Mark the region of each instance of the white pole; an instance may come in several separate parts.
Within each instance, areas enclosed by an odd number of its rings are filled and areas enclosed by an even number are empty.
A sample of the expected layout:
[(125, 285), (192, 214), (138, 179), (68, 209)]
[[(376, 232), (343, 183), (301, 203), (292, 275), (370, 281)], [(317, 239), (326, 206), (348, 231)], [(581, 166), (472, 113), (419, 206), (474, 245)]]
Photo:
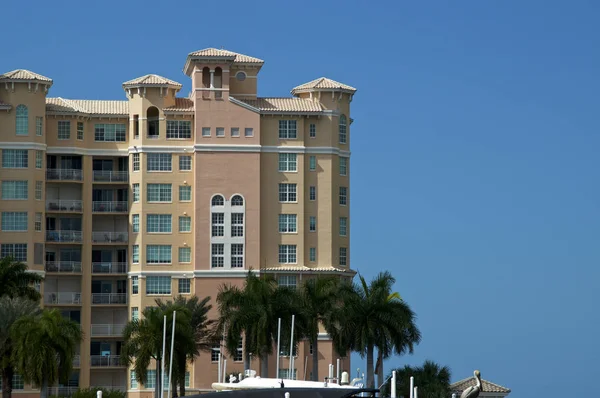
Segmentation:
[(281, 330), (281, 318), (278, 318), (278, 325), (277, 344), (277, 351), (276, 370), (276, 376), (278, 379), (280, 370), (279, 371), (280, 359), (280, 350)]
[(97, 398), (102, 398), (102, 390), (98, 390), (97, 393)]
[(414, 395), (414, 378), (412, 375), (410, 378), (410, 398), (415, 398)]
[(295, 315), (292, 315), (291, 332), (290, 347), (290, 351), (289, 372), (289, 379), (292, 380), (293, 378), (293, 353), (294, 343), (293, 339), (294, 333), (294, 327)]
[(329, 364), (328, 375), (329, 380), (327, 381), (331, 382), (333, 378), (334, 372), (333, 368), (333, 364)]
[(391, 388), (391, 398), (396, 398), (397, 391), (396, 390), (396, 373), (395, 369), (392, 373)]
[(416, 385), (414, 388), (414, 398), (418, 398), (418, 388)]
[(336, 362), (336, 370), (337, 382), (340, 383), (340, 359), (338, 358)]
[(306, 381), (307, 367), (308, 356), (305, 357), (304, 374), (304, 381)]
[(226, 373), (227, 361), (225, 358), (223, 366), (223, 377), (222, 375), (223, 379), (222, 382), (225, 383), (226, 379)]
[(159, 381), (161, 387), (160, 396), (162, 398), (164, 398), (164, 386), (162, 385), (164, 380), (165, 358), (166, 336), (166, 326), (167, 318), (165, 314), (164, 318), (163, 333), (163, 344), (162, 348), (161, 365), (161, 373)]
[[(219, 351), (218, 358), (218, 377), (217, 382), (219, 383), (221, 382), (222, 368), (221, 354)], [(221, 351), (221, 346), (220, 349)]]
[(174, 344), (175, 334), (176, 311), (173, 311), (172, 337), (171, 346), (170, 357), (169, 374), (168, 379), (167, 398), (169, 398), (171, 393), (171, 379), (172, 375), (173, 359)]

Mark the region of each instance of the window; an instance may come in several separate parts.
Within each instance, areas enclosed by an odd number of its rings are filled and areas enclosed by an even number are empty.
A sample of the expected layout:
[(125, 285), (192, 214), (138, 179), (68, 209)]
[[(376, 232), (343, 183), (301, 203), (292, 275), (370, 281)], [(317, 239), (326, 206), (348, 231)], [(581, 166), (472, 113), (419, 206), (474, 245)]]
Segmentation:
[(138, 276), (132, 276), (131, 280), (132, 282), (132, 294), (138, 294), (139, 290), (139, 281)]
[(341, 115), (340, 117), (339, 126), (339, 143), (342, 144), (346, 144), (347, 142), (347, 120), (345, 115)]
[(28, 212), (2, 212), (1, 227), (1, 231), (15, 231), (20, 232), (27, 231), (28, 227)]
[(240, 131), (238, 127), (232, 127), (231, 130), (231, 136), (234, 137), (239, 137), (240, 135)]
[(151, 139), (157, 139), (160, 135), (160, 128), (159, 124), (160, 116), (159, 111), (156, 107), (152, 106), (147, 109), (146, 115), (147, 117), (147, 137)]
[(70, 139), (70, 121), (58, 121), (58, 139), (61, 140), (66, 140)]
[(21, 243), (19, 244), (0, 244), (0, 258), (11, 256), (13, 257), (15, 261), (26, 262), (27, 260), (27, 243)]
[(279, 172), (297, 172), (297, 154), (293, 153), (279, 153)]
[(147, 202), (172, 202), (172, 184), (147, 184)]
[[(83, 140), (84, 138), (84, 123), (82, 122), (77, 122), (77, 140)], [(96, 126), (98, 126), (97, 124)], [(98, 141), (97, 139), (96, 141)]]
[[(292, 379), (296, 380), (297, 378), (297, 369), (293, 369), (292, 376), (290, 379), (290, 375), (289, 368), (282, 368), (284, 369), (279, 369), (279, 373), (278, 378), (281, 379), (287, 380)], [(289, 356), (289, 349), (288, 351), (287, 350)]]
[(36, 154), (35, 163), (35, 167), (38, 169), (42, 169), (43, 165), (43, 151), (36, 150), (35, 152)]
[(315, 201), (316, 199), (316, 187), (314, 186), (310, 186), (309, 189), (309, 200), (311, 201)]
[(316, 125), (311, 123), (309, 126), (309, 137), (312, 138), (316, 138)]
[(167, 139), (192, 139), (191, 128), (191, 121), (176, 120), (178, 121), (172, 120), (167, 120), (167, 131), (166, 135)]
[(148, 370), (147, 373), (147, 379), (145, 384), (144, 385), (145, 388), (148, 389), (155, 389), (156, 387), (156, 370)]
[(180, 247), (178, 251), (178, 261), (181, 263), (191, 263), (191, 248), (189, 247)]
[(146, 264), (170, 264), (172, 259), (171, 252), (171, 245), (146, 245)]
[(283, 183), (279, 183), (279, 202), (296, 202), (297, 200), (296, 187), (297, 189), (296, 184)]
[(297, 286), (297, 279), (295, 275), (280, 275), (278, 279), (278, 285), (282, 287), (287, 287), (295, 289)]
[(137, 307), (132, 307), (131, 310), (131, 319), (134, 320), (138, 320), (139, 318), (139, 308)]
[(220, 349), (220, 345), (217, 344), (212, 347), (211, 354), (211, 362), (218, 362), (219, 360)]
[(253, 137), (253, 128), (245, 128), (245, 137)]
[(16, 135), (28, 135), (28, 108), (24, 105), (18, 105), (16, 109)]
[(184, 233), (191, 232), (191, 217), (189, 216), (179, 216), (179, 231), (180, 233)]
[(342, 236), (346, 236), (347, 234), (347, 217), (340, 217), (339, 220), (339, 235)]
[(238, 346), (235, 353), (234, 354), (233, 360), (236, 362), (242, 362), (243, 360), (243, 341), (244, 340), (240, 339)]
[(316, 156), (310, 156), (309, 159), (309, 167), (310, 171), (315, 171), (316, 169)]
[(232, 244), (231, 247), (231, 267), (234, 268), (241, 268), (243, 267), (244, 253), (244, 245), (242, 244)]
[(137, 114), (133, 115), (134, 129), (134, 139), (138, 139), (139, 137), (139, 116), (140, 115)]
[(28, 150), (12, 149), (2, 149), (2, 168), (28, 168)]
[(297, 233), (297, 214), (279, 214), (279, 233)]
[(216, 136), (219, 137), (225, 137), (225, 129), (222, 127), (217, 127), (216, 130)]
[(192, 157), (188, 155), (180, 155), (179, 158), (179, 170), (182, 171), (191, 171), (192, 169)]
[(147, 229), (147, 233), (172, 233), (172, 218), (171, 214), (147, 214), (147, 221), (146, 225)]
[(203, 127), (202, 130), (202, 136), (205, 137), (210, 137), (211, 135), (211, 131), (210, 127)]
[(314, 216), (310, 216), (309, 221), (309, 232), (315, 232), (316, 230), (316, 217)]
[(339, 157), (339, 174), (342, 176), (346, 176), (347, 174), (347, 164), (348, 158), (344, 157)]
[(178, 293), (181, 294), (190, 294), (191, 292), (191, 280), (189, 279), (179, 279), (178, 282)]
[(137, 264), (139, 263), (139, 245), (133, 245), (132, 248), (132, 263)]
[(191, 201), (191, 186), (186, 186), (179, 186), (179, 201)]
[(235, 76), (238, 81), (244, 81), (246, 78), (246, 73), (242, 71), (238, 71)]
[(296, 123), (297, 125), (296, 120), (280, 120), (279, 123), (279, 139), (297, 139)]
[(38, 136), (42, 136), (43, 134), (43, 117), (36, 117), (36, 135)]
[(231, 236), (234, 237), (243, 237), (244, 235), (244, 213), (232, 213), (231, 216)]
[(219, 195), (217, 195), (213, 197), (211, 203), (212, 206), (223, 206), (224, 204), (224, 200), (223, 196)]
[(160, 171), (172, 171), (172, 155), (169, 153), (146, 153), (147, 161), (147, 171), (151, 172)]
[(23, 390), (24, 388), (24, 380), (22, 376), (18, 374), (13, 374), (12, 387), (13, 390)]
[(342, 266), (346, 266), (347, 264), (347, 248), (343, 247), (340, 247), (339, 250), (339, 265)]
[(35, 214), (35, 218), (34, 227), (36, 232), (41, 232), (42, 230), (42, 213), (38, 213), (40, 212), (36, 213)]
[[(126, 140), (125, 124), (95, 124), (95, 131), (94, 138), (96, 142), (125, 142)], [(78, 127), (78, 136), (79, 134), (79, 125)], [(83, 138), (83, 131), (82, 136)]]
[(224, 266), (224, 244), (221, 243), (217, 244), (213, 243), (211, 246), (211, 264), (212, 268), (223, 268)]
[(133, 153), (132, 156), (132, 169), (134, 172), (140, 170), (140, 154), (138, 153)]
[(28, 181), (2, 181), (2, 200), (28, 200)]
[[(130, 388), (132, 389), (136, 389), (138, 388), (138, 384), (135, 371), (131, 370), (130, 373)], [(133, 317), (132, 315), (132, 319), (134, 319)], [(136, 309), (137, 311), (137, 306)], [(136, 317), (135, 319), (137, 319)]]
[(189, 388), (190, 386), (190, 372), (188, 371), (185, 372), (185, 377), (184, 382), (185, 388)]
[(36, 181), (35, 184), (35, 199), (37, 200), (41, 200), (42, 198), (43, 186), (43, 182), (41, 181)]
[(313, 352), (313, 345), (311, 342), (309, 345), (309, 354), (311, 354), (312, 356)]
[(339, 204), (344, 206), (347, 205), (347, 187), (339, 187)]
[(224, 213), (212, 213), (211, 217), (212, 221), (211, 236), (214, 237), (220, 237), (224, 236)]
[(297, 248), (296, 245), (279, 245), (279, 263), (284, 264), (293, 264), (297, 263), (297, 257), (296, 252)]
[(140, 196), (139, 183), (134, 183), (132, 186), (132, 199), (135, 203), (139, 202), (140, 198)]
[(152, 294), (156, 294), (169, 295), (171, 294), (171, 276), (146, 276), (146, 295)]
[(140, 228), (139, 221), (139, 214), (133, 214), (132, 217), (132, 232), (137, 233), (139, 233), (139, 226)]
[(315, 247), (311, 247), (309, 250), (309, 261), (311, 262), (315, 262), (316, 260), (316, 249)]

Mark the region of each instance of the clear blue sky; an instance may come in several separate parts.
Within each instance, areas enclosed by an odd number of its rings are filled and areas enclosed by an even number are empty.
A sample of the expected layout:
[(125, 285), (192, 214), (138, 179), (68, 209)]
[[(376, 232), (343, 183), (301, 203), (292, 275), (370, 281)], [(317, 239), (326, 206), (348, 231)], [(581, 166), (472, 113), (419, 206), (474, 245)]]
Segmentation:
[[(3, 34), (0, 71), (27, 68), (55, 79), (50, 95), (72, 98), (125, 99), (120, 82), (152, 72), (183, 82), (185, 96), (191, 84), (181, 71), (188, 51), (217, 46), (266, 59), (259, 81), (260, 96), (285, 96), (293, 86), (324, 75), (359, 88), (352, 105), (351, 157), (352, 265), (369, 278), (379, 270), (391, 269), (398, 278), (396, 288), (416, 311), (424, 340), (412, 356), (391, 359), (385, 365), (417, 364), (428, 358), (451, 366), (454, 381), (468, 376), (478, 367), (485, 378), (513, 389), (512, 398), (581, 396), (597, 393), (600, 325), (597, 294), (600, 280), (600, 181), (598, 169), (600, 97), (600, 3), (594, 0), (562, 1), (398, 1), (303, 1), (291, 2), (153, 1), (51, 2), (5, 2), (1, 9)], [(352, 368), (365, 366), (358, 358)]]

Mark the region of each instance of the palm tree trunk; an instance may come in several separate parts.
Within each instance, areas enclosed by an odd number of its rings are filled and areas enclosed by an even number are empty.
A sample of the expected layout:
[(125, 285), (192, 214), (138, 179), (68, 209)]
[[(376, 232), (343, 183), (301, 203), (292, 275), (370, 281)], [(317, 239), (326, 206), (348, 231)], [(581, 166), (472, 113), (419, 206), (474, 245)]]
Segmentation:
[(383, 362), (384, 360), (382, 351), (378, 349), (378, 358), (377, 362), (379, 365), (378, 369), (376, 369), (377, 377), (377, 382), (378, 386), (384, 383), (384, 373)]
[(12, 390), (13, 368), (10, 366), (6, 366), (6, 367), (2, 369), (2, 398), (11, 398)]
[(367, 388), (374, 388), (374, 371), (373, 367), (374, 365), (373, 363), (374, 347), (371, 343), (367, 347), (367, 365), (366, 363), (367, 371), (367, 381), (366, 379)]
[(260, 357), (261, 365), (261, 377), (264, 378), (268, 378), (268, 354), (266, 353), (262, 353)]
[(180, 394), (179, 392), (180, 397), (184, 397), (185, 395), (185, 374), (184, 372), (182, 376), (180, 376), (179, 384)]
[(172, 398), (176, 398), (178, 397), (177, 390), (177, 378), (172, 375), (171, 386)]
[(47, 378), (43, 377), (45, 378), (43, 379), (40, 391), (40, 398), (48, 398), (48, 382)]
[(162, 369), (160, 365), (161, 362), (159, 358), (156, 360), (156, 364), (155, 391), (155, 398), (161, 398), (162, 384)]
[(314, 381), (319, 381), (318, 366), (318, 358), (319, 360), (318, 351), (318, 337), (314, 335), (312, 343), (312, 376), (311, 380)]

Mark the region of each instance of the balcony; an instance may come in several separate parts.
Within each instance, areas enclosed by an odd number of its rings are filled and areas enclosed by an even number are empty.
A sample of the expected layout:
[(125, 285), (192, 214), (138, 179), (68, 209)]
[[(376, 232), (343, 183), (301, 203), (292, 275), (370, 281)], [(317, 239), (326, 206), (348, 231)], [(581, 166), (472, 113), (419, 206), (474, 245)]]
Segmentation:
[(46, 174), (46, 181), (82, 181), (83, 174), (81, 169), (47, 169)]
[(49, 305), (81, 305), (81, 292), (48, 292), (44, 294), (44, 304)]
[(98, 213), (126, 213), (128, 210), (128, 205), (127, 201), (92, 201), (92, 211)]
[(56, 386), (52, 387), (48, 387), (48, 396), (65, 397), (69, 397), (73, 395), (79, 388), (80, 387), (72, 386)]
[(46, 201), (46, 210), (50, 212), (82, 212), (82, 200), (63, 200), (51, 199)]
[(90, 355), (91, 363), (91, 367), (120, 367), (125, 366), (120, 363), (120, 355)]
[(92, 305), (127, 305), (127, 293), (92, 293)]
[(97, 170), (93, 170), (93, 181), (101, 183), (105, 182), (108, 183), (128, 183), (129, 171), (117, 171)]
[(123, 329), (125, 328), (125, 324), (91, 324), (91, 337), (121, 337), (123, 333)]
[(74, 274), (82, 272), (81, 266), (81, 262), (69, 261), (45, 261), (45, 271), (49, 273), (70, 273)]
[(112, 244), (110, 243), (124, 244), (128, 243), (128, 232), (108, 232), (92, 231), (92, 242), (98, 244)]
[(50, 231), (46, 231), (46, 242), (67, 243), (82, 243), (82, 231), (66, 230), (52, 230)]
[(128, 264), (125, 262), (92, 262), (92, 274), (126, 274), (127, 272)]

